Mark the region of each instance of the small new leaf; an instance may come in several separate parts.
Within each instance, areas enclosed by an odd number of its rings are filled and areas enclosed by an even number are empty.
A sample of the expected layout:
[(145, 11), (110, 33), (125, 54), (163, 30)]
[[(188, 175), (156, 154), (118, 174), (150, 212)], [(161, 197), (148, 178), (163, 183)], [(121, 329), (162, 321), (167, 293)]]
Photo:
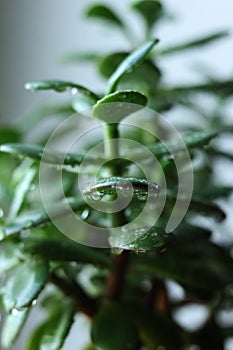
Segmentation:
[(158, 39), (154, 39), (147, 42), (135, 50), (128, 56), (123, 60), (116, 70), (109, 79), (108, 84), (108, 92), (109, 94), (113, 92), (114, 92), (118, 83), (122, 76), (129, 71), (132, 70), (144, 60), (158, 42), (159, 41)]
[(151, 29), (156, 22), (160, 19), (163, 14), (163, 9), (162, 5), (160, 1), (146, 0), (142, 0), (144, 1), (140, 1), (133, 3), (132, 8), (138, 12), (143, 18), (149, 30), (150, 29)]

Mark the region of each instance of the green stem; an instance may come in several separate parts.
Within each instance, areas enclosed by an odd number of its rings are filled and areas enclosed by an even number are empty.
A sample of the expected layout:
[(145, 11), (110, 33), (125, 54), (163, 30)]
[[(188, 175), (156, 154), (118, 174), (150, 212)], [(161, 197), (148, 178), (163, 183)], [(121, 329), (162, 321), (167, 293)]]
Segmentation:
[[(128, 251), (124, 251), (121, 255), (117, 256), (112, 256), (112, 268), (108, 277), (106, 284), (104, 296), (105, 301), (112, 300), (116, 300), (120, 299), (124, 286), (124, 279), (125, 273), (127, 269), (128, 263)], [(106, 124), (104, 132), (105, 148), (105, 152), (108, 159), (111, 160), (115, 159), (119, 157), (119, 138), (118, 123)], [(111, 221), (112, 227), (117, 227), (121, 226), (126, 223), (125, 217), (122, 212), (115, 212), (111, 214)], [(109, 176), (121, 176), (121, 169), (117, 166), (112, 163), (109, 169)]]

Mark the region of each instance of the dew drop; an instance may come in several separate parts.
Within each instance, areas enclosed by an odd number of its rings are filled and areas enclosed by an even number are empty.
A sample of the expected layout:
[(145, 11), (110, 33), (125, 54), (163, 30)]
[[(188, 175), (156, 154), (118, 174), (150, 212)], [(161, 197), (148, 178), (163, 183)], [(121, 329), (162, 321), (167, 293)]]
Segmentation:
[(2, 208), (0, 208), (0, 217), (1, 219), (4, 215), (4, 212)]
[(28, 238), (30, 234), (30, 230), (28, 229), (24, 229), (26, 230), (22, 230), (20, 234), (20, 237), (23, 239)]
[(76, 87), (72, 87), (74, 88), (71, 88), (71, 95), (76, 95), (78, 93), (78, 89)]
[(37, 299), (34, 299), (32, 302), (32, 306), (35, 306), (37, 303)]
[(92, 193), (88, 196), (91, 200), (95, 201), (99, 201), (103, 198), (103, 194), (101, 192), (97, 191), (96, 191)]
[(80, 217), (82, 220), (86, 220), (88, 217), (90, 213), (91, 212), (87, 209), (86, 209), (81, 213)]
[(32, 191), (34, 191), (36, 187), (35, 184), (33, 184), (31, 185), (29, 190)]
[(18, 315), (19, 311), (20, 310), (14, 309), (12, 309), (11, 314), (14, 316)]
[(123, 249), (121, 248), (112, 248), (111, 250), (112, 254), (116, 255), (120, 255), (123, 251)]
[(147, 250), (139, 249), (134, 251), (136, 252), (135, 253), (139, 256), (143, 256), (147, 254)]

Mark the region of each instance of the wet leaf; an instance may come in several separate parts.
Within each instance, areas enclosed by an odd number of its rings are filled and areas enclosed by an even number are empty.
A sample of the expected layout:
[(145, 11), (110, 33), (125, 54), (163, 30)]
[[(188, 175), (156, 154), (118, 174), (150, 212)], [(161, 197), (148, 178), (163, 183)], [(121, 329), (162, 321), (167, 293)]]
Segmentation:
[(28, 237), (30, 238), (25, 239), (22, 251), (25, 254), (31, 255), (33, 257), (37, 256), (52, 261), (76, 261), (80, 263), (98, 264), (106, 266), (109, 264), (109, 260), (105, 250), (102, 250), (85, 246), (66, 238), (53, 239), (47, 238), (32, 238)]
[[(217, 134), (217, 132), (213, 131), (206, 132), (204, 131), (197, 131), (199, 132), (194, 132), (183, 136), (182, 138), (184, 143), (171, 144), (170, 142), (167, 142), (167, 144), (172, 151), (172, 152), (176, 153), (183, 150), (185, 144), (185, 147), (189, 150), (193, 148), (198, 148), (208, 144)], [(156, 144), (148, 147), (153, 154), (157, 157), (160, 158), (170, 154), (167, 147), (161, 142), (160, 142)]]
[(36, 329), (32, 335), (27, 346), (27, 350), (60, 350), (68, 334), (73, 322), (75, 313), (75, 303), (71, 301), (63, 300), (55, 306), (47, 320)]
[(163, 228), (154, 226), (150, 228), (141, 228), (128, 231), (126, 229), (121, 231), (117, 235), (117, 233), (110, 237), (109, 241), (110, 241), (111, 246), (116, 248), (136, 251), (137, 253), (149, 251), (154, 250), (159, 250), (167, 245), (174, 235), (170, 234), (167, 234)]
[(93, 343), (98, 347), (99, 347), (103, 350), (131, 350), (129, 349), (135, 350), (138, 342), (138, 336), (136, 327), (131, 319), (128, 314), (123, 307), (119, 304), (112, 303), (108, 303), (101, 308), (99, 312), (96, 316), (93, 321), (91, 334)]
[(25, 84), (25, 89), (28, 90), (34, 91), (45, 90), (53, 90), (57, 92), (64, 92), (68, 91), (72, 92), (72, 94), (78, 93), (78, 92), (83, 95), (87, 96), (93, 100), (94, 102), (98, 100), (99, 98), (95, 93), (83, 86), (75, 83), (71, 82), (56, 80), (41, 80), (43, 81), (39, 81), (29, 82)]
[(25, 323), (28, 316), (30, 310), (29, 308), (25, 308), (25, 309), (21, 311), (17, 310), (13, 310), (13, 312), (7, 316), (4, 324), (2, 330), (2, 334), (1, 343), (3, 347), (3, 348), (7, 348), (7, 349), (11, 347), (17, 339)]
[(160, 1), (146, 0), (142, 0), (144, 1), (138, 1), (132, 4), (132, 8), (138, 12), (141, 15), (145, 22), (148, 28), (151, 29), (156, 22), (161, 18), (164, 13), (163, 11), (163, 7)]
[(10, 270), (19, 264), (20, 262), (19, 254), (17, 246), (13, 245), (15, 244), (7, 243), (1, 243), (0, 246), (0, 275), (3, 275), (6, 271)]
[(93, 108), (93, 115), (96, 117), (109, 123), (114, 122), (119, 122), (125, 117), (132, 113), (138, 111), (141, 107), (146, 105), (148, 100), (145, 95), (137, 91), (129, 90), (119, 91), (106, 96), (102, 99), (97, 102), (97, 103)]
[(66, 165), (75, 166), (80, 164), (83, 159), (83, 155), (69, 154), (71, 153), (64, 154), (57, 152), (53, 152), (36, 145), (28, 144), (14, 144), (5, 144), (0, 146), (0, 152), (8, 153), (18, 157), (19, 158), (29, 157), (37, 161), (43, 160), (43, 162), (53, 165), (60, 165), (58, 166)]
[(103, 178), (95, 183), (88, 184), (83, 191), (84, 196), (91, 196), (99, 194), (100, 196), (117, 194), (122, 193), (124, 196), (133, 194), (140, 200), (146, 200), (147, 196), (151, 196), (156, 197), (160, 191), (158, 185), (154, 182), (148, 182), (148, 180), (131, 177), (113, 177), (109, 178)]
[(21, 263), (13, 272), (6, 282), (3, 293), (3, 301), (5, 306), (7, 310), (20, 309), (30, 306), (35, 299), (36, 299), (48, 280), (49, 272), (48, 263), (41, 261), (32, 261), (34, 260)]
[(114, 25), (121, 26), (119, 27), (124, 27), (124, 25), (123, 23), (117, 14), (111, 9), (107, 6), (102, 4), (95, 4), (88, 8), (88, 9), (86, 12), (86, 16), (89, 18), (93, 18), (107, 21)]
[(119, 81), (123, 75), (131, 70), (132, 70), (144, 60), (158, 42), (158, 38), (153, 40), (149, 41), (144, 44), (135, 50), (124, 59), (109, 79), (108, 84), (108, 92), (109, 94), (115, 91), (117, 85)]
[(19, 213), (26, 199), (31, 187), (38, 170), (33, 161), (26, 159), (18, 166), (14, 172), (13, 176), (14, 196), (13, 200), (12, 200), (8, 215), (7, 221), (9, 222), (15, 219), (16, 217)]
[[(139, 66), (135, 67), (132, 72), (125, 73), (125, 74), (121, 79), (119, 83), (119, 89), (135, 89), (146, 93), (150, 93), (154, 92), (160, 79), (161, 75), (160, 71), (150, 60), (146, 59), (146, 60), (142, 62)], [(126, 52), (120, 52), (114, 53), (103, 57), (99, 62), (98, 68), (101, 75), (102, 75), (106, 78), (110, 77), (125, 58), (127, 57), (128, 53)]]
[(12, 222), (8, 224), (3, 227), (3, 232), (5, 236), (13, 235), (22, 231), (23, 230), (41, 226), (42, 225), (50, 222), (50, 219), (64, 216), (70, 213), (70, 207), (74, 211), (79, 211), (83, 212), (86, 207), (87, 206), (85, 202), (78, 198), (67, 198), (67, 203), (69, 204), (68, 208), (65, 202), (65, 204), (61, 202), (60, 203), (52, 204), (49, 210), (50, 215), (49, 216), (46, 210), (42, 208), (26, 212), (19, 216)]

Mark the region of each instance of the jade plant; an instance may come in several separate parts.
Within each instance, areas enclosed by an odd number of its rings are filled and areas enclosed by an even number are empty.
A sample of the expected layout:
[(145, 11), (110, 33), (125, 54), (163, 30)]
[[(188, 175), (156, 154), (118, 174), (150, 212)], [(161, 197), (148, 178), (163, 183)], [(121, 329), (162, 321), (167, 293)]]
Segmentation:
[[(2, 348), (10, 349), (20, 334), (31, 311), (36, 308), (44, 310), (44, 319), (28, 337), (26, 350), (57, 350), (62, 348), (77, 314), (82, 314), (89, 319), (90, 337), (85, 349), (119, 350), (186, 349), (223, 349), (227, 339), (233, 336), (233, 323), (225, 325), (219, 317), (224, 310), (232, 310), (233, 304), (232, 284), (233, 278), (232, 242), (215, 241), (216, 229), (224, 239), (225, 232), (221, 225), (214, 223), (223, 221), (227, 216), (217, 200), (226, 199), (233, 189), (214, 177), (217, 160), (221, 159), (232, 160), (233, 154), (221, 150), (220, 137), (233, 132), (232, 125), (225, 120), (224, 107), (233, 94), (233, 79), (221, 80), (203, 74), (203, 82), (199, 84), (174, 86), (166, 82), (160, 68), (160, 62), (164, 57), (207, 45), (227, 36), (226, 30), (162, 48), (163, 38), (157, 38), (155, 29), (168, 15), (161, 1), (145, 0), (131, 3), (128, 16), (136, 16), (144, 34), (143, 40), (138, 40), (119, 13), (105, 4), (94, 4), (86, 10), (88, 20), (99, 20), (107, 28), (114, 27), (130, 40), (129, 50), (125, 51), (120, 48), (114, 52), (81, 52), (69, 54), (64, 57), (67, 62), (93, 65), (106, 82), (106, 91), (95, 91), (76, 82), (53, 80), (27, 82), (25, 88), (32, 91), (51, 90), (60, 93), (71, 92), (72, 96), (67, 103), (43, 106), (14, 125), (2, 125), (0, 133), (1, 141), (0, 151), (1, 183), (0, 236), (1, 308), (4, 315), (1, 338)], [(176, 316), (182, 308), (194, 304), (205, 308), (207, 317), (195, 330), (186, 329)], [(37, 144), (24, 143), (25, 135), (51, 115), (57, 115), (59, 119), (57, 131), (46, 129), (38, 137)], [(183, 120), (175, 128), (168, 120), (176, 106), (181, 106), (192, 123)], [(62, 140), (67, 128), (76, 130), (75, 122), (79, 133), (62, 149)], [(213, 102), (210, 108), (205, 107), (206, 97), (211, 97)], [(179, 298), (174, 297), (175, 286), (182, 292)], [(73, 147), (80, 135), (82, 139), (78, 147)], [(188, 322), (193, 323), (192, 312)], [(81, 349), (76, 343), (72, 348)]]

